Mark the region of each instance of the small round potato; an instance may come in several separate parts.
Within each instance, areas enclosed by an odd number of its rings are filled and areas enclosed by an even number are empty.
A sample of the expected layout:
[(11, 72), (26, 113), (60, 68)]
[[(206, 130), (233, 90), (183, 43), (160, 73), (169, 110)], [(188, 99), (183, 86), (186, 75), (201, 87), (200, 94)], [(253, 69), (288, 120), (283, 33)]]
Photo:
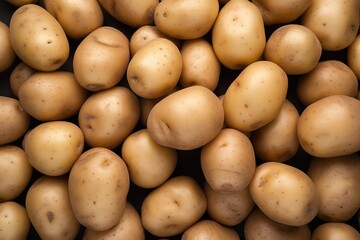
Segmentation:
[(0, 57), (1, 55), (0, 62), (0, 72), (2, 72), (10, 68), (13, 63), (14, 63), (16, 56), (10, 41), (9, 27), (4, 23), (0, 20)]
[(30, 229), (30, 221), (27, 213), (25, 207), (16, 202), (12, 201), (8, 201), (6, 202), (0, 203), (0, 239), (7, 240), (26, 240)]
[(352, 226), (346, 223), (327, 222), (329, 223), (324, 223), (315, 228), (312, 235), (312, 239), (317, 240), (338, 240), (342, 239), (351, 240), (356, 240), (360, 239), (360, 235), (358, 231)]
[(230, 240), (240, 240), (240, 236), (239, 235), (234, 228), (224, 226), (215, 221), (211, 220), (201, 220), (190, 227), (183, 233), (181, 239), (184, 240), (198, 240), (202, 239), (213, 240), (223, 239)]
[(17, 98), (19, 97), (18, 94), (20, 88), (22, 84), (30, 78), (36, 71), (36, 70), (23, 62), (20, 62), (13, 70), (11, 73), (10, 78), (10, 85), (12, 92)]
[(360, 78), (360, 35), (357, 35), (357, 37), (355, 39), (348, 48), (347, 51), (347, 66), (350, 67), (357, 77), (359, 80)]

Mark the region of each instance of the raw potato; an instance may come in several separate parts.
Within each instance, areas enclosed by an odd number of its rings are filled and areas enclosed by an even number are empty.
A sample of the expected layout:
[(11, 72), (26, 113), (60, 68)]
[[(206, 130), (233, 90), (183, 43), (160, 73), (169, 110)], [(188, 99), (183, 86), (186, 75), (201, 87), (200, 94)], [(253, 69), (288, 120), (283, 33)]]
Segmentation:
[(193, 86), (178, 91), (168, 96), (163, 99), (153, 107), (149, 115), (147, 123), (147, 127), (152, 138), (156, 142), (161, 145), (177, 149), (188, 150), (198, 148), (206, 144), (216, 137), (222, 128), (224, 120), (224, 112), (220, 101), (214, 93), (205, 87), (199, 86)]
[(12, 142), (17, 140), (23, 136), (28, 129), (30, 125), (30, 117), (27, 112), (25, 112), (20, 102), (16, 99), (4, 96), (0, 96), (0, 145), (4, 145)]
[(198, 85), (206, 87), (213, 91), (215, 90), (218, 84), (221, 70), (221, 65), (215, 54), (211, 44), (204, 38), (199, 38), (194, 40), (187, 40), (183, 42), (181, 49), (181, 53), (183, 66), (181, 75), (179, 81), (183, 88), (188, 87), (194, 85)]
[(229, 128), (225, 128), (210, 142), (203, 146), (201, 152), (201, 168), (207, 182), (214, 191), (226, 194), (232, 194), (238, 192), (242, 192), (249, 184), (254, 174), (256, 166), (256, 162), (254, 150), (252, 144), (247, 136), (243, 133), (237, 130)]
[(94, 30), (103, 25), (103, 14), (99, 3), (95, 0), (74, 1), (70, 0), (44, 0), (44, 6), (46, 10), (54, 16), (61, 25), (67, 35), (68, 36), (74, 39), (80, 39), (84, 37)]
[(125, 139), (134, 129), (140, 117), (140, 107), (139, 102), (135, 95), (127, 88), (118, 86), (98, 92), (93, 94), (85, 101), (80, 110), (78, 116), (79, 125), (84, 134), (86, 143), (92, 147), (104, 147), (112, 149), (121, 144)]
[(127, 80), (132, 91), (137, 95), (144, 98), (157, 98), (165, 95), (177, 85), (182, 71), (182, 59), (180, 51), (176, 45), (171, 41), (165, 38), (156, 38), (149, 42), (136, 52), (130, 61), (127, 70)]
[(59, 69), (69, 57), (70, 47), (64, 31), (58, 21), (48, 12), (40, 6), (33, 4), (27, 4), (18, 8), (12, 15), (10, 23), (10, 40), (14, 50), (17, 55), (23, 62), (40, 71), (53, 71)]
[(29, 183), (31, 179), (32, 175), (32, 168), (27, 159), (27, 157), (23, 149), (14, 145), (4, 145), (0, 147), (0, 202), (8, 201), (13, 200), (21, 194), (25, 189)]
[(135, 240), (133, 239), (140, 240), (145, 240), (145, 235), (144, 230), (141, 223), (140, 215), (131, 203), (127, 202), (125, 208), (124, 212), (119, 223), (112, 228), (108, 230), (102, 231), (94, 231), (87, 228), (84, 233), (83, 240), (96, 240), (100, 239), (107, 240)]
[(16, 202), (12, 201), (0, 203), (0, 239), (9, 240), (26, 240), (30, 229), (30, 221), (26, 211), (25, 207)]
[(128, 168), (131, 181), (142, 188), (152, 188), (157, 187), (166, 181), (171, 175), (175, 169), (177, 162), (177, 153), (175, 149), (162, 146), (152, 140), (147, 129), (142, 129), (135, 132), (128, 136), (123, 143), (121, 151), (122, 157)]
[(226, 67), (230, 69), (236, 70), (245, 68), (248, 65), (260, 59), (263, 53), (265, 47), (266, 41), (265, 31), (262, 16), (258, 8), (251, 1), (237, 0), (230, 1), (222, 7), (214, 24), (212, 30), (212, 43), (215, 53), (222, 64)]
[(312, 235), (312, 239), (315, 240), (340, 240), (344, 239), (349, 240), (356, 240), (360, 239), (360, 235), (358, 231), (352, 226), (346, 223), (324, 223), (315, 228)]
[(89, 149), (78, 158), (70, 172), (69, 179), (69, 193), (71, 205), (77, 220), (85, 227), (95, 231), (104, 231), (113, 227), (118, 224), (125, 210), (126, 201), (130, 185), (130, 181), (128, 171), (125, 163), (116, 153), (108, 149), (99, 147)]
[(240, 238), (238, 234), (234, 228), (227, 227), (220, 224), (215, 221), (211, 220), (201, 220), (193, 225), (185, 231), (182, 235), (181, 239), (184, 240), (199, 240), (203, 239), (212, 240), (224, 239), (229, 240), (240, 240)]
[(256, 207), (245, 220), (244, 229), (244, 233), (246, 240), (258, 240), (256, 239), (269, 240), (311, 240), (311, 233), (310, 229), (308, 225), (298, 226), (291, 226), (279, 223), (274, 221), (268, 217)]
[(299, 118), (299, 114), (295, 106), (290, 102), (290, 101), (286, 100), (282, 107), (277, 117), (272, 121), (268, 124), (254, 131), (251, 136), (251, 140), (257, 157), (264, 161), (284, 162), (291, 159), (297, 152), (299, 148), (299, 141), (297, 135), (297, 123)]
[(356, 154), (352, 154), (339, 157), (329, 158), (315, 158), (311, 160), (308, 170), (308, 175), (313, 181), (319, 191), (320, 204), (319, 206), (318, 217), (324, 221), (329, 222), (345, 222), (351, 219), (356, 213), (360, 207), (360, 200), (358, 196), (360, 189), (360, 156)]
[(28, 133), (24, 142), (24, 149), (28, 160), (31, 165), (40, 172), (49, 176), (59, 176), (68, 173), (84, 149), (84, 137), (80, 128), (73, 123), (66, 121), (51, 121), (47, 122), (41, 123), (34, 128)]
[(346, 95), (352, 97), (356, 97), (358, 90), (358, 79), (354, 73), (347, 65), (340, 61), (336, 60), (324, 60), (326, 61), (319, 62), (317, 66), (310, 72), (304, 75), (300, 76), (297, 82), (297, 95), (302, 103), (307, 106), (316, 101), (324, 97), (335, 95)]
[(178, 39), (196, 39), (202, 37), (210, 31), (218, 15), (219, 9), (219, 4), (218, 0), (190, 0), (186, 1), (176, 0), (162, 0), (157, 6), (154, 13), (154, 21), (157, 28), (162, 32), (171, 37)]
[(277, 117), (285, 101), (288, 87), (288, 78), (286, 74), (277, 64), (267, 61), (258, 61), (245, 68), (231, 84), (226, 91), (224, 97), (223, 104), (225, 115), (225, 122), (228, 127), (237, 129), (243, 132), (250, 132), (264, 126), (269, 123)]
[(30, 187), (26, 195), (26, 209), (31, 222), (41, 239), (58, 240), (75, 239), (80, 229), (80, 225), (76, 219), (72, 210), (70, 203), (68, 188), (68, 182), (66, 177), (56, 177), (42, 176), (35, 181)]
[(17, 64), (11, 73), (10, 78), (10, 85), (12, 92), (14, 95), (14, 96), (18, 98), (18, 93), (20, 88), (22, 84), (30, 78), (36, 71), (36, 70), (23, 62), (19, 62), (21, 63)]
[(360, 17), (359, 10), (360, 12), (360, 1), (356, 0), (343, 1), (323, 0), (312, 0), (309, 7), (302, 16), (301, 20), (301, 24), (313, 31), (321, 43), (323, 50), (334, 51), (342, 50), (350, 45), (354, 40), (358, 33)]
[(80, 86), (72, 72), (62, 71), (56, 71), (52, 72), (37, 72), (31, 75), (21, 86), (18, 93), (20, 102), (27, 113), (36, 119), (45, 122), (45, 121), (62, 120), (72, 117), (77, 113), (88, 95), (87, 91)]
[(170, 237), (181, 233), (198, 221), (205, 212), (206, 211), (207, 203), (205, 195), (203, 191), (193, 178), (186, 176), (177, 176), (170, 179), (147, 195), (144, 200), (141, 207), (141, 218), (144, 228), (152, 234), (158, 237)]
[(118, 84), (122, 79), (125, 74), (130, 58), (129, 40), (121, 31), (113, 27), (107, 26), (103, 26), (96, 29), (86, 36), (77, 47), (74, 54), (73, 63), (73, 70), (77, 80), (82, 87), (94, 92), (111, 88)]
[(1, 55), (0, 62), (0, 72), (2, 72), (10, 68), (13, 63), (14, 63), (16, 56), (16, 55), (11, 44), (9, 31), (9, 27), (4, 23), (0, 21), (0, 57)]
[(276, 222), (292, 226), (301, 226), (309, 223), (316, 217), (319, 206), (319, 197), (317, 189), (315, 185), (307, 175), (299, 169), (283, 163), (273, 162), (267, 162), (258, 166), (255, 172), (255, 174), (249, 186), (250, 193), (255, 203), (263, 213)]
[(360, 35), (357, 35), (357, 37), (355, 39), (348, 48), (347, 51), (347, 66), (350, 67), (357, 77), (359, 80), (360, 78)]
[(308, 106), (300, 115), (297, 128), (299, 141), (302, 148), (312, 156), (325, 158), (328, 157), (334, 157), (346, 155), (356, 152), (360, 150), (360, 121), (360, 101), (354, 98), (342, 95), (333, 95), (319, 100)]

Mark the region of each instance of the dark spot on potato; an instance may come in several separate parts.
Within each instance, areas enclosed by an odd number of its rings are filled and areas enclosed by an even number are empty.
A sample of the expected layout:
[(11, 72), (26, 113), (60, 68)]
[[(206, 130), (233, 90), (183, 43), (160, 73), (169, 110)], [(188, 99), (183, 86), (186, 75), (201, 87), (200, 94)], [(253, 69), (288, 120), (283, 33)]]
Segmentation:
[(55, 59), (53, 60), (52, 61), (53, 66), (54, 65), (58, 65), (62, 63), (62, 59)]
[(164, 12), (163, 15), (164, 18), (168, 17), (167, 16), (167, 12)]
[(168, 226), (167, 224), (165, 228), (167, 229), (171, 228), (175, 228), (178, 226), (175, 224), (169, 224)]
[(247, 108), (248, 108), (248, 104), (244, 104), (244, 107)]
[(97, 91), (102, 90), (105, 86), (102, 84), (88, 84), (90, 85), (86, 85), (86, 89), (90, 90), (91, 91)]
[(174, 200), (174, 204), (178, 206), (179, 207), (180, 207), (180, 203), (176, 200)]
[(54, 216), (53, 212), (49, 211), (47, 213), (47, 218), (50, 224), (53, 220), (54, 218)]
[(267, 181), (268, 180), (261, 177), (260, 180), (259, 184), (258, 185), (259, 188), (264, 187), (266, 185)]
[(103, 159), (101, 166), (103, 167), (107, 167), (111, 165), (111, 161), (107, 159), (105, 159), (104, 161)]
[(48, 39), (47, 44), (51, 44), (52, 42), (53, 41), (49, 40)]

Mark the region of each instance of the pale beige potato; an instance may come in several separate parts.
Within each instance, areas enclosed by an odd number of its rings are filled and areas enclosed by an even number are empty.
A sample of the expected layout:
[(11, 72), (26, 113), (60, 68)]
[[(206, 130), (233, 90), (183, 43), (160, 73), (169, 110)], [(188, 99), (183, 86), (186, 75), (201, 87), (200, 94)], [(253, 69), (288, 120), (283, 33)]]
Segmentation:
[(11, 90), (14, 95), (14, 96), (18, 98), (18, 93), (20, 88), (22, 84), (30, 78), (36, 71), (36, 70), (23, 62), (21, 62), (15, 66), (10, 75), (10, 84)]
[(319, 207), (319, 195), (316, 186), (313, 182), (304, 172), (297, 168), (283, 163), (273, 162), (267, 162), (258, 166), (256, 170), (253, 178), (249, 186), (250, 193), (255, 203), (263, 213), (276, 222), (292, 226), (301, 226), (309, 223), (316, 217)]
[(309, 6), (302, 16), (300, 23), (311, 30), (317, 37), (321, 43), (323, 50), (334, 51), (342, 50), (350, 45), (354, 40), (358, 33), (360, 18), (360, 2), (357, 0), (342, 1), (324, 0), (312, 0)]
[(119, 155), (109, 149), (99, 147), (95, 148), (91, 148), (83, 153), (75, 163), (70, 172), (68, 181), (70, 201), (74, 214), (80, 224), (89, 229), (96, 231), (104, 231), (113, 227), (118, 224), (125, 210), (126, 201), (130, 186), (130, 181), (128, 171), (126, 165)]
[(132, 91), (137, 95), (144, 98), (156, 98), (161, 97), (169, 93), (178, 83), (182, 69), (182, 57), (179, 49), (173, 42), (165, 38), (156, 38), (149, 42), (136, 52), (129, 62), (126, 75), (128, 83)]
[(89, 90), (94, 92), (111, 88), (118, 84), (122, 79), (125, 76), (126, 70), (130, 60), (129, 40), (122, 31), (110, 26), (101, 26), (90, 33), (77, 45), (73, 59), (73, 69), (75, 77), (81, 86)]
[(60, 24), (52, 15), (39, 5), (33, 4), (26, 4), (18, 8), (13, 14), (10, 21), (10, 40), (13, 48), (18, 57), (24, 62), (30, 66), (40, 71), (53, 71), (58, 69), (65, 63), (69, 56), (70, 50), (69, 42), (63, 29)]
[(251, 141), (253, 145), (256, 156), (260, 158), (261, 160), (266, 161), (284, 162), (290, 160), (297, 152), (299, 148), (299, 142), (297, 134), (297, 124), (299, 117), (298, 111), (294, 105), (286, 99), (277, 117), (272, 121), (268, 124), (252, 132)]
[(171, 37), (178, 39), (196, 39), (202, 37), (210, 31), (219, 13), (219, 4), (218, 0), (190, 0), (186, 1), (176, 0), (163, 0), (155, 7), (154, 18), (155, 26), (162, 32)]
[(207, 182), (214, 191), (226, 194), (241, 192), (248, 186), (255, 172), (256, 164), (255, 153), (251, 142), (245, 134), (237, 130), (229, 128), (226, 128), (221, 130), (219, 134), (211, 141), (202, 147), (200, 159), (201, 161), (201, 168)]
[(80, 225), (75, 217), (70, 203), (67, 177), (60, 177), (40, 176), (30, 187), (26, 195), (25, 203), (26, 205), (26, 210), (30, 220), (40, 238), (45, 240), (47, 239), (56, 240), (75, 239), (80, 229)]
[(315, 228), (312, 235), (312, 239), (315, 240), (344, 240), (342, 239), (351, 240), (356, 240), (360, 239), (360, 235), (358, 231), (352, 226), (346, 223), (330, 222), (326, 223), (324, 223)]
[(324, 97), (334, 95), (346, 95), (352, 97), (356, 97), (358, 90), (358, 80), (356, 76), (352, 70), (344, 63), (340, 61), (336, 60), (326, 60), (318, 63), (316, 67), (310, 72), (299, 77), (297, 84), (297, 95), (301, 102), (306, 106)]
[(253, 0), (252, 2), (257, 6), (262, 14), (262, 16), (266, 25), (284, 24), (289, 23), (294, 21), (301, 16), (310, 5), (311, 0), (285, 0), (281, 1), (265, 0)]
[(25, 207), (14, 201), (9, 201), (0, 203), (0, 239), (9, 240), (26, 240), (30, 229), (30, 221), (26, 211)]
[(212, 30), (212, 34), (211, 38), (213, 47), (216, 55), (221, 63), (226, 67), (230, 69), (236, 70), (245, 68), (248, 65), (260, 59), (261, 59), (265, 47), (266, 41), (265, 30), (262, 16), (258, 8), (251, 1), (237, 0), (230, 1), (222, 7), (214, 24)]
[(103, 25), (103, 14), (100, 6), (97, 0), (92, 0), (75, 1), (69, 0), (44, 0), (43, 3), (46, 10), (55, 17), (60, 24), (64, 30), (67, 36), (74, 39), (81, 39), (88, 35), (89, 33)]
[(359, 80), (360, 78), (360, 35), (357, 35), (353, 42), (350, 45), (347, 50), (347, 66), (350, 67)]
[(72, 122), (64, 121), (50, 121), (41, 123), (31, 130), (26, 137), (26, 141), (24, 141), (24, 150), (27, 156), (27, 159), (32, 166), (37, 170), (42, 173), (49, 176), (59, 176), (68, 173), (77, 159), (81, 154), (84, 148), (85, 141), (84, 140), (84, 136), (80, 128)]
[(298, 75), (307, 73), (314, 69), (318, 63), (322, 54), (322, 50), (320, 42), (314, 33), (308, 28), (298, 24), (287, 24), (278, 28), (272, 33), (267, 41), (264, 52), (264, 56), (265, 60), (271, 61), (279, 65), (287, 74)]
[(342, 156), (354, 153), (360, 150), (360, 121), (360, 102), (358, 99), (343, 95), (332, 95), (319, 100), (306, 107), (299, 117), (297, 129), (300, 146), (308, 153), (313, 156), (321, 158)]
[(360, 169), (360, 156), (356, 154), (352, 154), (339, 157), (329, 158), (313, 158), (310, 163), (307, 173), (318, 189), (320, 201), (319, 210), (317, 216), (324, 221), (329, 222), (345, 222), (351, 219), (356, 213), (360, 207), (360, 200), (358, 196), (360, 189), (360, 177), (359, 173)]
[(1, 55), (0, 62), (0, 72), (2, 72), (10, 68), (13, 63), (14, 63), (16, 56), (16, 55), (13, 48), (11, 44), (10, 37), (9, 28), (4, 22), (0, 21), (0, 57)]
[(84, 102), (78, 114), (79, 127), (83, 131), (86, 143), (92, 147), (104, 147), (112, 149), (120, 145), (133, 130), (135, 128), (140, 117), (140, 106), (137, 98), (128, 88), (117, 86), (93, 94)]
[(100, 5), (114, 18), (119, 21), (123, 23), (132, 27), (137, 28), (146, 25), (154, 25), (154, 12), (156, 7), (159, 3), (159, 0), (139, 0), (135, 1), (131, 0), (99, 0)]
[(311, 240), (311, 233), (309, 225), (295, 226), (291, 226), (279, 223), (271, 219), (264, 214), (259, 208), (255, 208), (249, 215), (246, 219), (244, 225), (244, 233), (246, 240), (255, 240), (259, 239), (266, 240)]
[(264, 126), (269, 123), (277, 117), (285, 101), (288, 87), (288, 78), (285, 72), (275, 63), (268, 61), (258, 61), (247, 66), (230, 85), (227, 89), (224, 96), (223, 105), (225, 116), (225, 122), (228, 127), (237, 129), (243, 132), (250, 132)]
[(77, 113), (88, 96), (88, 92), (80, 86), (72, 72), (64, 71), (56, 71), (52, 72), (37, 72), (31, 75), (21, 86), (18, 92), (20, 102), (27, 113), (31, 116), (38, 120), (43, 121), (64, 120), (77, 114)]
[(141, 223), (140, 215), (134, 207), (130, 202), (126, 202), (125, 209), (120, 221), (113, 227), (107, 230), (103, 231), (96, 231), (89, 229), (84, 230), (83, 240), (96, 240), (100, 239), (105, 240), (135, 240), (133, 239), (140, 240), (145, 240), (145, 235), (144, 230)]
[(184, 240), (199, 240), (203, 239), (212, 240), (224, 239), (229, 240), (240, 240), (240, 236), (239, 235), (235, 229), (227, 226), (224, 226), (213, 220), (208, 220), (204, 219), (206, 220), (201, 220), (190, 227), (183, 233), (181, 239)]
[(28, 113), (24, 110), (22, 105), (21, 105), (20, 101), (14, 98), (4, 96), (0, 96), (0, 145), (5, 145), (17, 140), (23, 136), (28, 129), (30, 125), (30, 117)]
[(171, 175), (175, 169), (177, 162), (177, 154), (176, 150), (168, 147), (162, 146), (153, 141), (147, 129), (141, 129), (129, 135), (122, 144), (121, 155), (128, 168), (131, 181), (138, 186), (144, 188), (153, 188), (157, 187), (166, 181)]
[(220, 101), (214, 93), (205, 87), (199, 86), (193, 86), (174, 92), (163, 99), (153, 107), (148, 117), (147, 126), (150, 135), (154, 141), (161, 145), (177, 149), (188, 150), (198, 148), (206, 144), (216, 137), (222, 128), (224, 120), (224, 112)]
[(39, 1), (37, 0), (5, 0), (15, 6), (19, 7), (26, 4), (32, 3), (36, 3)]
[(19, 196), (25, 189), (29, 183), (31, 179), (32, 175), (32, 167), (29, 163), (26, 156), (25, 151), (21, 148), (17, 146), (13, 145), (4, 145), (0, 147), (0, 202), (3, 202), (13, 200)]
[(183, 65), (181, 75), (179, 81), (180, 84), (183, 88), (195, 85), (198, 85), (206, 87), (213, 91), (215, 90), (218, 84), (221, 70), (221, 64), (217, 58), (213, 49), (212, 45), (204, 38), (200, 38), (192, 40), (185, 40), (182, 45), (181, 50), (182, 61)]
[(204, 190), (207, 200), (207, 212), (210, 217), (217, 222), (224, 225), (229, 226), (235, 226), (239, 224), (244, 221), (255, 205), (253, 201), (248, 188), (238, 192), (231, 193), (227, 193), (215, 192), (205, 181)]
[(202, 189), (195, 180), (188, 176), (177, 176), (170, 179), (147, 195), (144, 200), (141, 207), (141, 214), (140, 214), (143, 226), (150, 233), (158, 237), (170, 237), (181, 233), (199, 220), (206, 211), (207, 203), (206, 197)]

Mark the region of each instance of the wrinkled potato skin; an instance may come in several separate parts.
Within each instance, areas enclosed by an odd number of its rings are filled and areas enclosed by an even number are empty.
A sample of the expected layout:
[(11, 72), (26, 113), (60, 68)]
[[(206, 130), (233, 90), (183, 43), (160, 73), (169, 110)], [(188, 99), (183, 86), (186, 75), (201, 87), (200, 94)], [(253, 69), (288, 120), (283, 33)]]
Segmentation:
[(12, 201), (0, 203), (0, 238), (6, 240), (26, 240), (30, 229), (30, 221), (26, 211), (25, 207), (16, 202)]
[(357, 35), (357, 36), (350, 46), (348, 47), (347, 52), (347, 66), (350, 67), (357, 77), (359, 80), (360, 78), (360, 35)]
[(325, 158), (328, 157), (334, 157), (351, 154), (360, 150), (360, 134), (358, 134), (360, 130), (360, 101), (354, 98), (342, 95), (333, 95), (319, 100), (308, 106), (300, 115), (297, 128), (299, 141), (301, 146), (305, 151), (313, 156)]
[(240, 240), (240, 238), (238, 234), (235, 229), (221, 225), (215, 221), (211, 220), (201, 220), (193, 225), (185, 231), (182, 235), (181, 239), (184, 240), (189, 240), (210, 239), (217, 239), (236, 240)]
[(14, 63), (16, 56), (16, 55), (12, 47), (10, 39), (9, 28), (6, 24), (0, 21), (0, 57), (1, 55), (0, 62), (0, 72), (2, 72), (10, 68), (10, 66)]
[(348, 224), (344, 223), (336, 223), (328, 222), (330, 223), (325, 223), (320, 225), (316, 228), (314, 230), (312, 235), (312, 239), (315, 240), (336, 240), (341, 239), (352, 240), (356, 240), (360, 239), (360, 235), (358, 231), (355, 228)]
[(36, 71), (36, 70), (23, 62), (20, 62), (19, 64), (15, 66), (15, 67), (11, 73), (10, 78), (10, 85), (12, 92), (14, 95), (14, 96), (18, 98), (18, 93), (20, 88), (22, 84), (30, 78)]

